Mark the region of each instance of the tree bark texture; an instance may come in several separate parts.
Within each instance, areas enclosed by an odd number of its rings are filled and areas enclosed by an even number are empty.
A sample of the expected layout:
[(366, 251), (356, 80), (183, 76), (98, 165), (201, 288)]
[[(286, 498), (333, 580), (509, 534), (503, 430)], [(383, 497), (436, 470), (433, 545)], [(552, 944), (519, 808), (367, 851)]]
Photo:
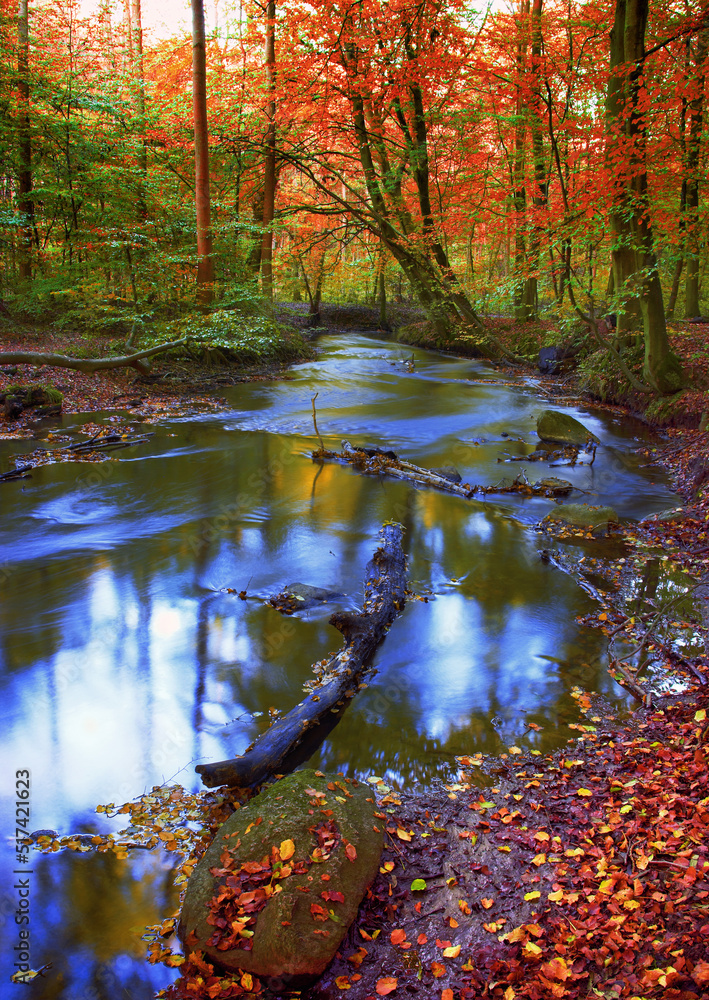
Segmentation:
[(22, 217), (20, 229), (19, 274), (21, 280), (29, 280), (32, 276), (32, 253), (34, 222), (34, 204), (32, 198), (32, 150), (29, 109), (30, 99), (29, 68), (29, 33), (28, 0), (19, 0), (17, 33), (18, 43), (19, 149), (18, 194), (17, 204)]
[(265, 58), (267, 97), (266, 113), (267, 123), (264, 173), (263, 229), (261, 259), (262, 291), (268, 300), (273, 301), (273, 223), (275, 211), (276, 165), (276, 76), (275, 31), (276, 5), (274, 0), (269, 0), (266, 9), (266, 31)]
[(205, 307), (211, 303), (214, 268), (212, 250), (208, 136), (207, 113), (206, 60), (206, 48), (203, 0), (192, 0), (193, 40), (193, 105), (195, 148), (195, 194), (198, 267), (197, 276), (197, 301)]
[(142, 22), (141, 0), (129, 0), (129, 18), (131, 37), (130, 47), (133, 60), (137, 86), (138, 124), (140, 132), (138, 151), (138, 173), (139, 177), (136, 204), (137, 221), (141, 223), (146, 221), (147, 217), (146, 190), (147, 168), (147, 159), (146, 124), (145, 116), (146, 110)]
[(10, 351), (0, 353), (0, 365), (21, 364), (66, 368), (87, 373), (124, 367), (134, 367), (143, 372), (148, 371), (149, 367), (144, 360), (186, 343), (188, 339), (184, 338), (179, 340), (162, 344), (130, 355), (93, 359), (76, 358), (53, 353)]
[(255, 786), (274, 774), (288, 773), (313, 753), (351, 699), (357, 692), (374, 653), (385, 637), (390, 627), (405, 606), (406, 562), (402, 547), (403, 528), (399, 524), (387, 523), (380, 530), (381, 543), (366, 568), (363, 609), (360, 613), (336, 612), (329, 621), (345, 637), (345, 646), (320, 667), (319, 680), (310, 694), (286, 715), (279, 719), (242, 755), (233, 759), (195, 767), (205, 785), (212, 787), (225, 784), (235, 787)]
[(701, 141), (702, 135), (705, 80), (705, 70), (709, 32), (705, 27), (697, 39), (695, 54), (695, 71), (693, 83), (694, 95), (689, 105), (689, 132), (687, 142), (686, 236), (685, 318), (692, 318), (700, 314), (699, 301), (699, 261), (701, 241), (699, 215), (700, 184), (704, 177), (701, 167)]
[(616, 291), (624, 300), (618, 315), (619, 330), (623, 332), (639, 305), (642, 318), (645, 350), (644, 377), (661, 394), (676, 392), (682, 386), (683, 376), (679, 362), (669, 349), (663, 298), (650, 218), (646, 158), (647, 126), (640, 95), (645, 65), (645, 33), (648, 15), (648, 0), (616, 0), (615, 21), (610, 35), (611, 53), (611, 71), (606, 104), (609, 135), (609, 150), (615, 163), (615, 175), (619, 177), (611, 219), (613, 238), (612, 254)]

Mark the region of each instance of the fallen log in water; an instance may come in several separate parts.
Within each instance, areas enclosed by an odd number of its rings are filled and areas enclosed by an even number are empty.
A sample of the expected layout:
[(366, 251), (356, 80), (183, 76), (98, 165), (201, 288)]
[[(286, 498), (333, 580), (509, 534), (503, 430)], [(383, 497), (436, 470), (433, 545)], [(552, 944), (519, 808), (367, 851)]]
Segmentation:
[[(271, 775), (287, 773), (312, 754), (348, 702), (356, 693), (373, 654), (385, 637), (388, 629), (405, 606), (406, 576), (405, 557), (402, 548), (402, 526), (389, 522), (380, 529), (381, 544), (366, 567), (363, 610), (359, 612), (337, 612), (328, 620), (345, 637), (345, 646), (337, 653), (314, 667), (317, 679), (310, 694), (286, 715), (280, 718), (241, 756), (221, 762), (199, 765), (195, 769), (209, 788), (225, 784), (234, 787), (249, 787), (260, 783)], [(317, 728), (320, 739), (312, 746), (312, 737)]]
[(522, 471), (511, 483), (483, 486), (454, 481), (433, 470), (426, 469), (400, 459), (387, 457), (392, 453), (371, 449), (355, 448), (345, 439), (340, 453), (321, 448), (311, 453), (313, 461), (329, 461), (349, 465), (366, 475), (384, 475), (409, 482), (415, 485), (430, 487), (468, 499), (478, 495), (514, 493), (526, 496), (538, 496), (553, 497), (568, 496), (575, 488), (570, 482), (552, 477), (545, 478), (536, 483), (530, 483)]

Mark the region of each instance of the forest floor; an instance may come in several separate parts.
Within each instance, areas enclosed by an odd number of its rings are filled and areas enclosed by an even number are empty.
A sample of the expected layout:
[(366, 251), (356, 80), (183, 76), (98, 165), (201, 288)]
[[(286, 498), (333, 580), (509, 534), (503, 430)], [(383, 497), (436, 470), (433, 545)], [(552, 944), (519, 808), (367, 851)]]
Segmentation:
[[(683, 1000), (709, 996), (709, 889), (708, 662), (702, 609), (709, 555), (709, 435), (697, 429), (706, 405), (704, 354), (709, 351), (709, 331), (692, 326), (674, 340), (686, 368), (695, 372), (695, 387), (685, 395), (678, 427), (666, 427), (647, 455), (668, 469), (683, 502), (670, 518), (653, 518), (623, 531), (627, 554), (605, 568), (617, 584), (588, 624), (642, 646), (678, 681), (677, 692), (659, 696), (624, 720), (615, 719), (583, 691), (577, 692), (579, 719), (564, 750), (544, 757), (514, 746), (498, 758), (461, 757), (459, 781), (423, 795), (375, 784), (388, 835), (380, 871), (332, 965), (316, 985), (299, 993), (284, 991), (276, 996), (328, 1000), (343, 993), (351, 1000), (407, 995), (444, 1000), (587, 997)], [(217, 379), (283, 378), (283, 369), (179, 374), (167, 360), (154, 366), (155, 381), (127, 370), (88, 376), (64, 370), (0, 372), (0, 392), (15, 380), (49, 382), (62, 390), (69, 413), (113, 409), (142, 422), (219, 405)], [(701, 605), (697, 617), (684, 621), (676, 607), (654, 607), (651, 617), (635, 617), (628, 604), (628, 583), (650, 559), (653, 546), (669, 566), (688, 573)], [(223, 998), (251, 994), (260, 987), (202, 974), (202, 980), (182, 978), (170, 996)], [(534, 376), (540, 388), (555, 402), (617, 408), (585, 397), (572, 370), (552, 378)], [(0, 417), (0, 437), (28, 437), (44, 433), (45, 423), (22, 417), (12, 425)], [(28, 333), (21, 343), (4, 343), (6, 348), (48, 349), (42, 338)], [(50, 349), (70, 351), (71, 345), (53, 339)], [(629, 398), (619, 413), (642, 409)], [(619, 676), (633, 664), (618, 662)], [(645, 677), (638, 686), (650, 692)]]

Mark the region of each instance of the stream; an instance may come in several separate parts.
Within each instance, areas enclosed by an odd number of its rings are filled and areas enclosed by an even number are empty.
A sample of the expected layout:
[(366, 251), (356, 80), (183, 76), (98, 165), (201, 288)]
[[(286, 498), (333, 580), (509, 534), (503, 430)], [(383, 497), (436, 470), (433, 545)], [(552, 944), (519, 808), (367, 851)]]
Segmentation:
[[(31, 967), (53, 963), (45, 978), (28, 987), (0, 987), (34, 998), (150, 998), (178, 974), (146, 963), (142, 927), (167, 915), (176, 903), (171, 856), (138, 851), (125, 862), (106, 854), (30, 856), (31, 875), (14, 875), (14, 782), (17, 769), (31, 771), (31, 830), (49, 828), (61, 834), (121, 828), (94, 813), (97, 803), (122, 803), (167, 780), (198, 789), (194, 764), (239, 754), (268, 725), (269, 709), (286, 711), (301, 698), (312, 664), (340, 645), (340, 636), (326, 622), (333, 609), (359, 606), (364, 570), (385, 519), (403, 523), (411, 588), (428, 601), (411, 600), (376, 655), (377, 672), (312, 759), (310, 765), (359, 777), (377, 773), (395, 788), (422, 789), (456, 777), (455, 754), (556, 749), (572, 735), (567, 725), (580, 720), (573, 687), (598, 692), (620, 712), (627, 696), (608, 676), (604, 636), (575, 622), (594, 605), (572, 579), (538, 557), (549, 540), (532, 528), (553, 507), (553, 500), (505, 495), (466, 500), (356, 473), (348, 467), (315, 464), (311, 397), (317, 392), (317, 422), (326, 446), (338, 450), (342, 439), (391, 447), (409, 462), (428, 467), (454, 464), (466, 482), (491, 485), (525, 470), (531, 480), (557, 474), (585, 492), (570, 499), (613, 506), (622, 519), (638, 519), (676, 504), (664, 474), (632, 451), (649, 433), (630, 419), (565, 407), (603, 441), (594, 464), (549, 470), (545, 463), (499, 463), (499, 457), (534, 451), (536, 415), (549, 404), (532, 378), (500, 376), (479, 362), (408, 348), (354, 333), (321, 338), (317, 360), (297, 365), (283, 381), (243, 383), (227, 390), (228, 406), (220, 413), (162, 422), (148, 442), (100, 463), (58, 463), (37, 468), (31, 478), (0, 486), (0, 701), (4, 846), (2, 858), (2, 984), (12, 975), (17, 932), (15, 878), (31, 879)], [(332, 589), (340, 597), (289, 619), (268, 606), (267, 597), (296, 582)], [(1, 441), (0, 459), (34, 449), (36, 441)], [(110, 414), (63, 417), (63, 429), (78, 431), (85, 420), (110, 422)]]

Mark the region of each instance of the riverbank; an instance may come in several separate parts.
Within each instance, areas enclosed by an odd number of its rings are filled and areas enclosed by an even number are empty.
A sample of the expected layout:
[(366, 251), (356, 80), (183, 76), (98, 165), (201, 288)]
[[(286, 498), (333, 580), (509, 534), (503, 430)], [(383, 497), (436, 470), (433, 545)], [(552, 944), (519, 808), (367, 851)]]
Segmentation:
[[(177, 350), (151, 360), (150, 371), (143, 373), (132, 367), (103, 370), (90, 374), (66, 368), (37, 364), (0, 364), (0, 399), (15, 385), (39, 385), (59, 391), (62, 395), (61, 415), (82, 414), (111, 410), (125, 413), (127, 420), (152, 423), (166, 418), (219, 409), (225, 403), (218, 393), (224, 387), (248, 381), (272, 381), (287, 378), (290, 366), (313, 356), (313, 347), (298, 329), (283, 327), (261, 338), (242, 352), (243, 360), (227, 360), (220, 355), (193, 352), (187, 357)], [(104, 357), (129, 353), (122, 345), (100, 338), (44, 327), (24, 326), (6, 323), (0, 331), (3, 351), (49, 352), (77, 358)], [(30, 408), (13, 417), (4, 412), (0, 401), (0, 439), (24, 438), (42, 435), (58, 423), (52, 416), (46, 417)]]
[[(387, 851), (378, 877), (338, 958), (320, 983), (305, 995), (318, 999), (346, 992), (355, 1000), (390, 994), (441, 998), (582, 996), (595, 989), (605, 996), (702, 996), (704, 970), (693, 943), (701, 940), (706, 898), (705, 767), (704, 660), (693, 652), (684, 695), (657, 700), (655, 707), (620, 721), (576, 687), (579, 712), (568, 731), (573, 743), (547, 758), (512, 744), (498, 757), (461, 756), (458, 780), (422, 796), (410, 787), (399, 793), (376, 782), (381, 810), (387, 822)], [(641, 559), (653, 558), (629, 534), (624, 553), (613, 559), (597, 540), (586, 539), (584, 562), (598, 588), (598, 573), (607, 572), (607, 599), (585, 623), (650, 648), (650, 625), (665, 642), (684, 611), (672, 605), (664, 609), (662, 630), (654, 620), (660, 608), (634, 613), (628, 582), (640, 578)], [(557, 403), (573, 402), (568, 384), (549, 382), (542, 386)], [(698, 527), (685, 525), (686, 551), (703, 548)], [(244, 988), (210, 982), (210, 996), (236, 996)], [(207, 995), (194, 981), (185, 985), (184, 996)], [(668, 539), (668, 564), (678, 557), (679, 545)], [(131, 481), (140, 469), (117, 463)], [(683, 524), (684, 510), (677, 521), (658, 521), (659, 528)], [(688, 581), (672, 577), (671, 586), (681, 590)], [(465, 407), (468, 396), (463, 378), (460, 402)], [(535, 743), (525, 735), (518, 738), (523, 747)], [(411, 883), (420, 878), (426, 885), (412, 890)], [(656, 591), (645, 595), (662, 605)], [(196, 545), (187, 551), (192, 564)]]

